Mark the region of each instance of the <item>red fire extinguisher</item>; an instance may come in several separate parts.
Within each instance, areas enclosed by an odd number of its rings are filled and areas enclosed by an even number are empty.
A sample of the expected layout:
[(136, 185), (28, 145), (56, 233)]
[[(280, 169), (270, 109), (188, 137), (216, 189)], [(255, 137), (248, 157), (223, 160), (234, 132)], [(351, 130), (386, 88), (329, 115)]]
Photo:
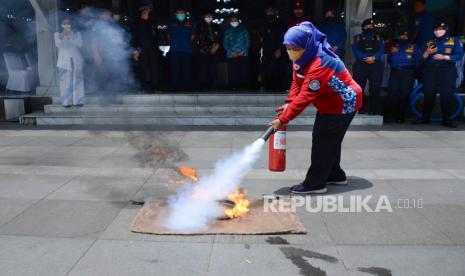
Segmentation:
[(269, 170), (275, 172), (280, 172), (285, 171), (286, 165), (286, 133), (287, 127), (285, 124), (281, 129), (275, 132), (270, 136), (269, 145)]

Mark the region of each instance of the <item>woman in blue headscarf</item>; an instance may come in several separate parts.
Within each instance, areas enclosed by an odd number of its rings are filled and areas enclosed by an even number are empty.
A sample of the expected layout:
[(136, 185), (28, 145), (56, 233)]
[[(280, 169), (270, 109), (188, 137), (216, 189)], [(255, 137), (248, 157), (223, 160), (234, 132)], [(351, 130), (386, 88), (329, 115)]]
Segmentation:
[(320, 193), (326, 193), (326, 184), (336, 184), (343, 185), (347, 184), (346, 173), (340, 168), (341, 145), (346, 132), (355, 114), (362, 105), (362, 88), (353, 80), (344, 64), (333, 51), (331, 46), (327, 41), (327, 37), (309, 22), (305, 22), (288, 30), (284, 37), (284, 42), (290, 59), (293, 63), (293, 79), (290, 90), (284, 105), (278, 108), (280, 112), (278, 118), (269, 123), (277, 130), (298, 116), (305, 108), (311, 104), (317, 109), (317, 113), (313, 129), (311, 164), (304, 181), (300, 184), (291, 187), (291, 193), (301, 194)]

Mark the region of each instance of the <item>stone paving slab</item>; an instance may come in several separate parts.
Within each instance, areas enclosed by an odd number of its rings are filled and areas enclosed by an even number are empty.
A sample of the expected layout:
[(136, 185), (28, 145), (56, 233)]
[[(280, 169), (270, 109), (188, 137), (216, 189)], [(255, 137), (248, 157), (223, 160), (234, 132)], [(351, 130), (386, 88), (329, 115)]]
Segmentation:
[(407, 180), (380, 180), (379, 183), (387, 184), (407, 197), (412, 198), (422, 199), (424, 205), (457, 205), (465, 207), (465, 181), (461, 179), (439, 180), (420, 180), (411, 179)]
[(465, 275), (465, 250), (463, 247), (449, 246), (355, 246), (337, 246), (338, 251), (350, 274), (359, 276), (376, 275), (437, 275), (460, 276)]
[(465, 225), (465, 214), (463, 205), (446, 205), (448, 204), (440, 205), (425, 205), (423, 209), (418, 210), (433, 224), (443, 233), (456, 244), (461, 245), (465, 245), (465, 237), (464, 233)]
[(50, 193), (54, 191), (72, 179), (72, 176), (33, 175), (13, 175), (3, 174), (0, 180), (0, 197), (9, 198), (19, 198), (40, 199), (46, 196)]
[(238, 244), (214, 244), (213, 246), (208, 275), (300, 275), (348, 275), (343, 263), (339, 259), (339, 257), (335, 247), (329, 246), (297, 246), (277, 244), (276, 245)]
[(393, 207), (393, 212), (388, 212), (370, 213), (366, 212), (354, 213), (322, 213), (323, 218), (327, 225), (329, 233), (333, 237), (335, 244), (342, 245), (453, 245), (454, 241), (452, 240), (433, 224), (417, 209), (401, 209)]
[(92, 244), (94, 240), (82, 239), (69, 239), (51, 238), (29, 237), (0, 236), (0, 270), (3, 275), (35, 275), (60, 276), (65, 275), (71, 270), (73, 266)]
[(145, 178), (132, 178), (110, 177), (103, 177), (81, 176), (74, 178), (70, 181), (48, 196), (47, 199), (68, 200), (100, 201), (126, 202), (133, 198), (134, 194), (140, 189), (147, 179)]
[(133, 241), (99, 240), (92, 247), (74, 268), (69, 275), (85, 275), (90, 276), (94, 275), (98, 276), (105, 275), (180, 275), (205, 275), (208, 268), (212, 245), (200, 243), (177, 243), (163, 242)]
[(34, 203), (38, 201), (34, 199), (17, 199), (19, 198), (12, 199), (0, 198), (0, 226), (8, 222), (16, 216), (20, 214), (29, 207), (34, 204)]
[(82, 238), (94, 239), (99, 236), (114, 219), (123, 207), (123, 203), (107, 202), (102, 202), (59, 200), (42, 200), (0, 228), (0, 235), (21, 235), (45, 237), (59, 237)]

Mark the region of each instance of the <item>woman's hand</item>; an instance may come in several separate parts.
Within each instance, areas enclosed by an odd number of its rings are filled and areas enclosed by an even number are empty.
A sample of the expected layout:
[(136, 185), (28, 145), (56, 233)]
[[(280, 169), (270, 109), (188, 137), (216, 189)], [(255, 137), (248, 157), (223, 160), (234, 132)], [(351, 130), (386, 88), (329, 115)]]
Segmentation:
[(281, 129), (283, 125), (281, 121), (278, 119), (276, 119), (272, 121), (269, 124), (269, 126), (272, 126), (275, 131), (277, 131)]
[(435, 45), (430, 45), (423, 54), (423, 58), (426, 59), (432, 54), (436, 52), (437, 52), (437, 47), (433, 46)]
[(287, 103), (285, 104), (284, 104), (276, 109), (275, 111), (277, 112), (277, 116), (278, 116), (285, 112), (287, 108), (290, 105)]
[(433, 57), (434, 60), (450, 60), (450, 56), (441, 54), (435, 54)]

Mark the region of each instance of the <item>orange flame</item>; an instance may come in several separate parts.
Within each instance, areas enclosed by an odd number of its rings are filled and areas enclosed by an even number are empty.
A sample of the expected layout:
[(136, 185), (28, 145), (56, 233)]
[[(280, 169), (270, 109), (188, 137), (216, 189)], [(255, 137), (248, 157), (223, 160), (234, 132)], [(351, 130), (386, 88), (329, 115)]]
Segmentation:
[(180, 166), (179, 169), (180, 174), (189, 178), (194, 181), (198, 181), (197, 171), (195, 169), (185, 166)]
[(225, 215), (231, 219), (239, 217), (242, 217), (246, 215), (250, 212), (249, 204), (250, 204), (249, 200), (248, 200), (246, 191), (240, 188), (235, 193), (228, 195), (228, 199), (234, 202), (235, 204), (234, 208), (225, 209), (224, 211)]

